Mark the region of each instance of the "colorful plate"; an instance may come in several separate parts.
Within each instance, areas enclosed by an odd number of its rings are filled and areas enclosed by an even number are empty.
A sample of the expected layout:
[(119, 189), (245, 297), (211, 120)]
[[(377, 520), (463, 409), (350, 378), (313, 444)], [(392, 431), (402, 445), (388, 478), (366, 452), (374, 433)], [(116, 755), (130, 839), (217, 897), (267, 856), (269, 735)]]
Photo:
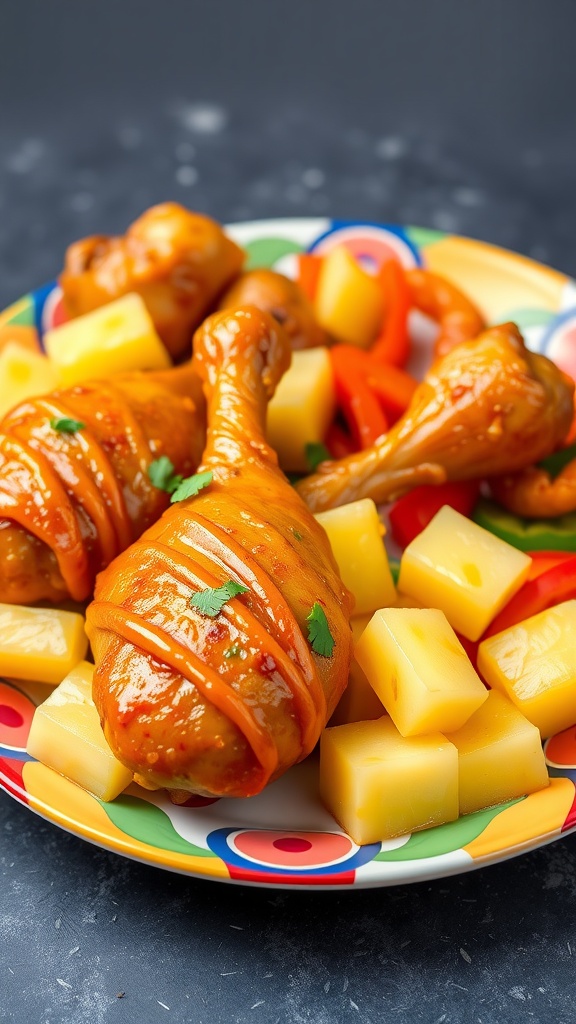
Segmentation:
[[(46, 696), (46, 686), (0, 680), (0, 787), (45, 818), (95, 844), (149, 864), (195, 876), (233, 882), (283, 888), (347, 888), (391, 885), (454, 874), (512, 857), (576, 830), (576, 727), (548, 740), (545, 749), (551, 777), (551, 787), (527, 798), (460, 818), (457, 822), (387, 842), (357, 847), (323, 808), (317, 795), (317, 765), (313, 758), (293, 769), (259, 796), (248, 800), (207, 800), (193, 797), (186, 806), (174, 806), (162, 795), (133, 786), (111, 804), (96, 799), (26, 755), (26, 739), (34, 708)], [(481, 308), (490, 322), (517, 321), (532, 348), (546, 353), (576, 378), (576, 284), (565, 276), (522, 257), (482, 243), (418, 228), (306, 219), (258, 222), (231, 226), (230, 233), (248, 250), (250, 266), (272, 266), (291, 274), (296, 253), (307, 250), (324, 251), (344, 242), (354, 255), (372, 266), (393, 255), (406, 266), (424, 265), (459, 283)], [(41, 349), (43, 331), (63, 319), (59, 289), (52, 285), (31, 293), (0, 315), (0, 348), (10, 339)], [(424, 364), (430, 344), (430, 327), (416, 317), (416, 363)]]

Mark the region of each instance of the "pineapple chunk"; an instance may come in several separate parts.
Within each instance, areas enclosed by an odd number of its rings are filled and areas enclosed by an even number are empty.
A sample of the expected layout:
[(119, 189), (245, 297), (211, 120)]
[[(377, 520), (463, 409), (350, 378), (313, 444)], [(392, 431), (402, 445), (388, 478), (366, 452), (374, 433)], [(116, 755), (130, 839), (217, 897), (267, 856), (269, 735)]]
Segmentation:
[(450, 732), (460, 728), (487, 698), (488, 694), (442, 611), (434, 609), (390, 608), (376, 611), (355, 648), (355, 657), (402, 736), (414, 736), (432, 732)]
[(171, 365), (169, 355), (157, 334), (150, 316), (142, 298), (133, 292), (106, 305), (46, 332), (44, 340), (47, 353), (58, 373), (60, 384), (66, 387), (94, 378), (111, 377), (119, 373), (140, 370), (164, 369)]
[(58, 384), (58, 375), (50, 360), (40, 353), (11, 340), (0, 352), (0, 418), (21, 402), (54, 389)]
[(478, 668), (491, 687), (503, 691), (520, 710), (524, 716), (540, 730), (541, 736), (545, 738), (576, 724), (576, 650), (574, 637), (576, 633), (576, 600), (570, 600), (533, 616), (483, 641), (478, 648)]
[(0, 675), (20, 679), (26, 679), (55, 685), (61, 682), (74, 666), (85, 657), (89, 645), (84, 629), (84, 619), (81, 614), (67, 611), (0, 604)]
[(458, 817), (458, 757), (456, 747), (440, 734), (409, 738), (402, 737), (388, 717), (376, 721), (355, 723), (326, 729), (321, 737), (320, 754), (320, 794), (328, 809), (358, 845), (389, 839), (416, 830), (454, 820)]
[[(353, 659), (351, 664), (348, 684), (330, 720), (330, 725), (338, 725), (352, 722), (367, 721), (382, 717), (385, 713), (384, 707), (368, 681), (357, 661)], [(370, 614), (352, 618), (351, 623), (353, 637), (355, 642), (359, 640), (370, 619)]]
[(477, 640), (495, 616), (526, 580), (531, 564), (531, 558), (495, 536), (449, 506), (443, 506), (429, 524), (407, 547), (403, 553), (398, 584), (399, 589), (432, 607), (441, 609), (454, 629), (472, 641)]
[(380, 521), (375, 503), (370, 499), (366, 498), (317, 514), (316, 519), (326, 531), (343, 582), (355, 597), (354, 614), (360, 616), (395, 603), (397, 597), (383, 540), (384, 528)]
[(115, 758), (105, 739), (91, 694), (94, 666), (84, 661), (77, 665), (43, 703), (35, 711), (29, 735), (27, 750), (30, 755), (104, 801), (112, 800), (132, 782), (132, 773)]
[(267, 435), (270, 445), (277, 451), (280, 463), (286, 471), (306, 472), (310, 469), (306, 459), (306, 444), (322, 442), (333, 416), (335, 407), (335, 397), (332, 368), (328, 350), (322, 347), (293, 352), (290, 369), (282, 378), (268, 407), (267, 422)]
[(472, 715), (462, 728), (447, 737), (458, 749), (459, 771), (459, 799), (460, 813), (465, 814), (523, 796), (545, 788), (549, 783), (545, 759), (538, 731), (506, 696), (496, 691), (491, 691), (482, 707)]
[(329, 252), (322, 261), (314, 302), (315, 311), (318, 322), (338, 341), (366, 349), (375, 339), (382, 321), (384, 309), (384, 301), (382, 288), (378, 280), (363, 269), (344, 246), (338, 246)]

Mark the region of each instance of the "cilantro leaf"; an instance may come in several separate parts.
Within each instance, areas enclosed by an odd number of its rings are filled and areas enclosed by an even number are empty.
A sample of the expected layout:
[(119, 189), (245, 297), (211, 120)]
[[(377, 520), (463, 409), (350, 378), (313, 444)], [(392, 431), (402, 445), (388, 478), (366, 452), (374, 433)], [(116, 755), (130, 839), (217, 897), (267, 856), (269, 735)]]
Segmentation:
[(148, 475), (153, 485), (159, 489), (171, 494), (179, 487), (183, 479), (181, 475), (175, 473), (175, 468), (168, 456), (163, 455), (151, 463), (148, 467)]
[(310, 442), (305, 445), (305, 458), (310, 472), (315, 472), (318, 466), (323, 462), (327, 460), (331, 460), (332, 456), (326, 447), (322, 442)]
[(308, 639), (315, 653), (323, 657), (331, 657), (334, 649), (335, 643), (330, 630), (327, 618), (323, 609), (319, 603), (315, 602), (306, 620), (309, 623), (308, 628)]
[(50, 425), (53, 430), (63, 433), (75, 433), (85, 428), (85, 424), (81, 421), (66, 417), (58, 418), (54, 418), (50, 419)]
[(184, 479), (180, 478), (178, 483), (171, 495), (171, 503), (183, 500), (196, 495), (211, 483), (213, 478), (212, 471), (199, 473)]
[(247, 592), (249, 588), (232, 580), (231, 579), (218, 588), (206, 588), (205, 590), (194, 593), (190, 599), (190, 604), (198, 609), (200, 613), (209, 617), (213, 618), (217, 616), (225, 604), (232, 598), (242, 593)]

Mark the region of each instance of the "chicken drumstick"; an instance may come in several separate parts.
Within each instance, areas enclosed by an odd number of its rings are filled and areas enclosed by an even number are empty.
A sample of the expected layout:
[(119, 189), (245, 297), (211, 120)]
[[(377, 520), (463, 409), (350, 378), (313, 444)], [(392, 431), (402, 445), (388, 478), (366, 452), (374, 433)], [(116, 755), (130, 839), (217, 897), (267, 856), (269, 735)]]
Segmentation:
[[(311, 751), (346, 684), (351, 654), (350, 614), (352, 599), (342, 584), (325, 534), (278, 468), (276, 455), (264, 441), (265, 406), (289, 360), (289, 343), (277, 322), (253, 307), (213, 314), (195, 335), (193, 364), (204, 381), (208, 405), (208, 441), (201, 469), (212, 474), (211, 483), (195, 497), (172, 505), (159, 522), (99, 576), (95, 599), (87, 613), (87, 627), (96, 663), (93, 693), (109, 743), (117, 756), (149, 785), (213, 796), (250, 796)], [(332, 643), (322, 653), (307, 641), (307, 619), (314, 608), (324, 619)]]
[(415, 486), (511, 473), (541, 459), (555, 449), (567, 435), (573, 416), (573, 383), (545, 357), (528, 351), (516, 326), (512, 323), (489, 329), (473, 341), (464, 342), (436, 361), (416, 392), (405, 415), (372, 447), (334, 462), (324, 462), (316, 473), (299, 482), (296, 489), (314, 513), (368, 496), (382, 503)]
[(44, 599), (58, 602), (70, 597), (81, 602), (92, 595), (96, 574), (156, 520), (168, 503), (168, 495), (151, 483), (147, 470), (151, 462), (164, 454), (172, 461), (176, 472), (186, 477), (196, 469), (206, 436), (204, 402), (199, 380), (189, 364), (178, 369), (155, 373), (134, 373), (117, 377), (114, 382), (93, 382), (26, 401), (9, 412), (0, 423), (0, 596), (8, 603), (29, 603)]

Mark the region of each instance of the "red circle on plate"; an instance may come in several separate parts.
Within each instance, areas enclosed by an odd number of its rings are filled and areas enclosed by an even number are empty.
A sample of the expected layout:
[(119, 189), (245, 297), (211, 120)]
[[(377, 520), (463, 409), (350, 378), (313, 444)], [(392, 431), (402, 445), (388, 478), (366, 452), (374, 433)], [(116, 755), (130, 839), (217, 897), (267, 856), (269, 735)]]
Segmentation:
[(0, 746), (18, 750), (25, 750), (29, 731), (35, 709), (35, 705), (22, 691), (0, 679)]
[(0, 725), (4, 725), (11, 728), (20, 728), (24, 722), (24, 719), (21, 713), (11, 706), (4, 704), (0, 704)]
[(308, 840), (296, 837), (286, 837), (284, 838), (275, 840), (272, 845), (277, 849), (284, 852), (293, 853), (303, 853), (312, 848), (312, 843)]
[(256, 862), (270, 867), (292, 869), (309, 869), (315, 867), (324, 867), (340, 861), (352, 854), (355, 848), (351, 840), (347, 837), (336, 833), (314, 832), (298, 832), (290, 833), (267, 830), (244, 830), (230, 837), (229, 842), (236, 851)]

